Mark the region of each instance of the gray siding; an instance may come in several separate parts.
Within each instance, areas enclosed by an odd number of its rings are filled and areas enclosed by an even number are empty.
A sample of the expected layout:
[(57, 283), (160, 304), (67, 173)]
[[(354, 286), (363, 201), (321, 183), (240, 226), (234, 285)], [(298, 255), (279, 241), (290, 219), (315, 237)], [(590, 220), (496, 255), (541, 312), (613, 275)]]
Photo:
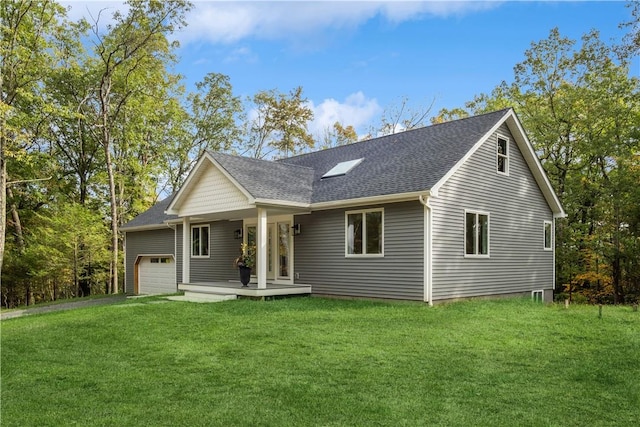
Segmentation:
[(423, 300), (424, 290), (424, 207), (417, 201), (364, 207), (362, 209), (377, 207), (384, 207), (384, 258), (345, 258), (345, 211), (361, 209), (357, 208), (320, 211), (295, 217), (295, 222), (301, 224), (301, 234), (294, 238), (294, 261), (295, 273), (300, 275), (296, 283), (312, 285), (313, 293), (346, 296)]
[[(441, 188), (438, 197), (433, 198), (431, 204), (433, 208), (433, 300), (486, 295), (503, 294), (553, 288), (553, 252), (543, 250), (543, 220), (552, 220), (552, 213), (505, 124), (497, 132), (509, 138), (509, 176), (501, 175), (496, 173), (496, 151), (497, 135), (493, 136), (476, 151), (470, 158)], [(477, 259), (464, 257), (464, 209), (490, 212), (490, 259)]]
[[(233, 267), (233, 260), (239, 253), (242, 240), (235, 239), (234, 235), (234, 231), (242, 228), (242, 221), (220, 221), (208, 223), (210, 230), (210, 258), (192, 258), (190, 261), (190, 280), (192, 283), (199, 282), (204, 282), (238, 280), (238, 273), (237, 269)], [(177, 247), (177, 254), (176, 258), (177, 262), (176, 271), (178, 284), (182, 282), (182, 227), (180, 224), (176, 235)], [(205, 225), (207, 224), (193, 224), (191, 225)]]
[(154, 230), (131, 232), (126, 232), (126, 242), (125, 263), (126, 267), (125, 284), (125, 292), (131, 295), (134, 291), (134, 267), (135, 261), (138, 255), (147, 254), (170, 254), (175, 255), (174, 250), (174, 230), (167, 227), (162, 229)]

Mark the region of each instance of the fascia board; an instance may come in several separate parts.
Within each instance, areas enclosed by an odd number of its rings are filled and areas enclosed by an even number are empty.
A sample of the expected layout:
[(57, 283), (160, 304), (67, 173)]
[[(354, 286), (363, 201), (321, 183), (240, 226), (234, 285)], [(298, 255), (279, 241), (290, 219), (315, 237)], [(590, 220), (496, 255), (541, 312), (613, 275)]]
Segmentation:
[(124, 228), (120, 227), (120, 231), (124, 233), (155, 230), (168, 229), (172, 229), (172, 228), (169, 223), (162, 223), (160, 224), (155, 224), (139, 226), (130, 227)]
[(310, 207), (310, 203), (288, 201), (284, 200), (268, 199), (264, 199), (260, 198), (258, 199), (254, 199), (254, 204), (267, 207), (269, 206), (278, 207), (289, 207), (307, 209)]
[[(555, 218), (563, 218), (567, 216), (561, 204), (535, 151), (515, 113), (512, 109), (506, 119), (507, 123), (515, 140), (542, 192), (549, 205), (552, 209)], [(514, 127), (518, 131), (514, 133)]]
[(429, 190), (425, 190), (425, 191), (376, 196), (367, 197), (352, 199), (348, 199), (324, 202), (312, 203), (310, 206), (312, 211), (322, 210), (326, 210), (345, 207), (351, 207), (385, 203), (393, 203), (406, 201), (417, 200), (421, 195), (432, 194)]
[(499, 129), (502, 124), (506, 122), (525, 160), (548, 204), (551, 208), (555, 217), (567, 217), (535, 152), (532, 145), (528, 139), (513, 109), (510, 109), (501, 120), (500, 120), (462, 157), (432, 188), (432, 193), (436, 194), (442, 186), (453, 174), (457, 172), (464, 163)]

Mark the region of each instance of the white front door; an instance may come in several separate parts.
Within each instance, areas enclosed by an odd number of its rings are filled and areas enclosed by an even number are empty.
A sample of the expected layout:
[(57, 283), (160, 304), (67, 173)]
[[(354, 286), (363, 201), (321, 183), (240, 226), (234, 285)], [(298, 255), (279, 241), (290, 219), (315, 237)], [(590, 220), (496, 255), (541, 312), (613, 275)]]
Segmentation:
[[(287, 282), (291, 281), (292, 237), (291, 228), (292, 224), (292, 220), (283, 220), (285, 221), (269, 222), (267, 226), (267, 280), (272, 281)], [(245, 226), (246, 243), (250, 246), (256, 246), (256, 235), (257, 229), (255, 225), (251, 224)], [(259, 257), (256, 252), (256, 259)], [(255, 277), (255, 270), (253, 274)]]

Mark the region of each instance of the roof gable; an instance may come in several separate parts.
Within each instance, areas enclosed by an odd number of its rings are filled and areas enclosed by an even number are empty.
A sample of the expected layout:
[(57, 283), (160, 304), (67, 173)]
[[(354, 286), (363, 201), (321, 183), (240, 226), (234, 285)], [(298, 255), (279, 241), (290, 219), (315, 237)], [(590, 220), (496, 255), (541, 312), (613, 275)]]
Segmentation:
[[(511, 109), (496, 112), (408, 131), (321, 151), (281, 160), (278, 162), (308, 167), (314, 170), (312, 203), (317, 203), (427, 191), (439, 182), (498, 122), (506, 116)], [(338, 163), (363, 158), (363, 162), (347, 174), (322, 180), (323, 175)]]

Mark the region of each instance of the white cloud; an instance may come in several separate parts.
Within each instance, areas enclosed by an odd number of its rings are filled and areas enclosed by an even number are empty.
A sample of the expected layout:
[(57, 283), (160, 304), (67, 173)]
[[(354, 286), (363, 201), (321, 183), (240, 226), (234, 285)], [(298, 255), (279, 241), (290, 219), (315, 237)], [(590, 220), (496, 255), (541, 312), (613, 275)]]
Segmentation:
[(496, 7), (497, 2), (465, 1), (395, 1), (377, 2), (365, 1), (265, 2), (214, 2), (196, 1), (193, 9), (187, 17), (189, 25), (178, 37), (183, 43), (202, 41), (217, 43), (230, 43), (253, 37), (267, 39), (292, 39), (300, 36), (311, 35), (325, 29), (353, 29), (379, 15), (393, 24), (430, 15), (440, 17), (471, 12)]
[(309, 126), (309, 131), (318, 138), (322, 138), (327, 128), (331, 129), (336, 121), (345, 126), (353, 126), (358, 133), (363, 133), (374, 118), (383, 111), (376, 99), (368, 99), (361, 91), (348, 96), (342, 103), (332, 98), (326, 99), (316, 106), (311, 102), (311, 106), (314, 112), (314, 119)]

